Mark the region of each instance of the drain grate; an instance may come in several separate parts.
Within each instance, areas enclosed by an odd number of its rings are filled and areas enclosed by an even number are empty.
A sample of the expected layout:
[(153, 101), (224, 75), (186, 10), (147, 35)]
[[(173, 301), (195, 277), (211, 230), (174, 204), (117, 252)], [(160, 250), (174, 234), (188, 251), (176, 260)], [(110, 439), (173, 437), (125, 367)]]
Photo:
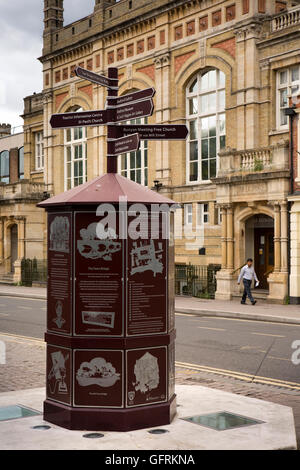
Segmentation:
[(12, 405), (14, 406), (0, 407), (0, 421), (4, 421), (18, 419), (29, 417), (39, 415), (42, 413), (22, 406), (16, 405)]
[(205, 415), (197, 415), (185, 418), (180, 418), (186, 421), (199, 425), (203, 426), (208, 427), (215, 430), (220, 431), (228, 430), (246, 426), (250, 426), (264, 423), (254, 419), (239, 415), (227, 412), (219, 412)]

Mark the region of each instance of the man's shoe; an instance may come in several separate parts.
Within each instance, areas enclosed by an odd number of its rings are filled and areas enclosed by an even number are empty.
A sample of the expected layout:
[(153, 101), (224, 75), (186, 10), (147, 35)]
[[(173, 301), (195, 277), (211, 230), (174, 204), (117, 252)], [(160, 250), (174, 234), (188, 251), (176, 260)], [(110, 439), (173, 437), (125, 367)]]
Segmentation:
[(257, 301), (255, 301), (253, 302), (252, 303), (253, 306), (256, 305)]
[(244, 305), (247, 303), (242, 301), (241, 300), (241, 304)]

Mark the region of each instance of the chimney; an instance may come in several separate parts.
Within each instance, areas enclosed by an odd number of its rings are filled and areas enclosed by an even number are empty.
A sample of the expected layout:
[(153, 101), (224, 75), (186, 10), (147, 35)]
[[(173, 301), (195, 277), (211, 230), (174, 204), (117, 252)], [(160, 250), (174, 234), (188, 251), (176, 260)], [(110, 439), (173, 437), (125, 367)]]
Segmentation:
[(64, 14), (63, 0), (44, 0), (44, 34), (50, 33), (54, 30), (62, 28), (64, 24), (64, 17), (63, 12)]
[(5, 137), (11, 135), (11, 125), (9, 124), (2, 123), (4, 124), (0, 124), (0, 138), (3, 137)]

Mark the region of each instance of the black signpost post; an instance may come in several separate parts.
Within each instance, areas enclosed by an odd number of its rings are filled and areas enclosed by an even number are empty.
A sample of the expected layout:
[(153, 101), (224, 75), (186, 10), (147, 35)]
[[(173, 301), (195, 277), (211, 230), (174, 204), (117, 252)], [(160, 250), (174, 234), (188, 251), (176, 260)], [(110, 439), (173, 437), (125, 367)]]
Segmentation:
[[(107, 125), (107, 174), (40, 203), (48, 212), (48, 290), (47, 313), (47, 395), (44, 405), (44, 419), (67, 429), (126, 431), (170, 424), (176, 413), (175, 376), (175, 359), (174, 244), (166, 227), (171, 217), (170, 211), (173, 201), (118, 174), (117, 169), (118, 155), (139, 150), (140, 140), (185, 140), (188, 133), (185, 125), (122, 125), (124, 121), (152, 115), (155, 90), (151, 88), (118, 97), (118, 69), (108, 68), (108, 78), (77, 67), (76, 74), (81, 78), (108, 88), (106, 109), (53, 115), (50, 122), (53, 128), (63, 128)], [(135, 239), (129, 235), (135, 212), (130, 211), (131, 204), (143, 203), (143, 217), (151, 226), (153, 205), (162, 209), (157, 220), (157, 237), (150, 231)], [(102, 210), (115, 214), (117, 224), (110, 237), (95, 228), (103, 223), (101, 216)], [(126, 208), (120, 209), (120, 201), (126, 200)], [(102, 204), (107, 207), (98, 212)], [(121, 235), (124, 228), (127, 236)]]

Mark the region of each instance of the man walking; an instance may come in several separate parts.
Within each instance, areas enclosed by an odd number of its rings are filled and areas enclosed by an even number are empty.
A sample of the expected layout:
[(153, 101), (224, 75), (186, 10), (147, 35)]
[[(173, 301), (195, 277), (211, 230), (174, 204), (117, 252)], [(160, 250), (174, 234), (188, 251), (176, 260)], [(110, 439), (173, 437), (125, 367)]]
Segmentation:
[(248, 296), (252, 304), (253, 305), (257, 304), (253, 297), (251, 291), (251, 285), (253, 278), (255, 279), (256, 283), (256, 288), (259, 284), (259, 282), (253, 266), (253, 259), (249, 258), (246, 265), (242, 268), (238, 279), (238, 284), (240, 285), (241, 280), (243, 280), (244, 287), (244, 291), (242, 299), (241, 304), (246, 304), (246, 300), (247, 296)]

